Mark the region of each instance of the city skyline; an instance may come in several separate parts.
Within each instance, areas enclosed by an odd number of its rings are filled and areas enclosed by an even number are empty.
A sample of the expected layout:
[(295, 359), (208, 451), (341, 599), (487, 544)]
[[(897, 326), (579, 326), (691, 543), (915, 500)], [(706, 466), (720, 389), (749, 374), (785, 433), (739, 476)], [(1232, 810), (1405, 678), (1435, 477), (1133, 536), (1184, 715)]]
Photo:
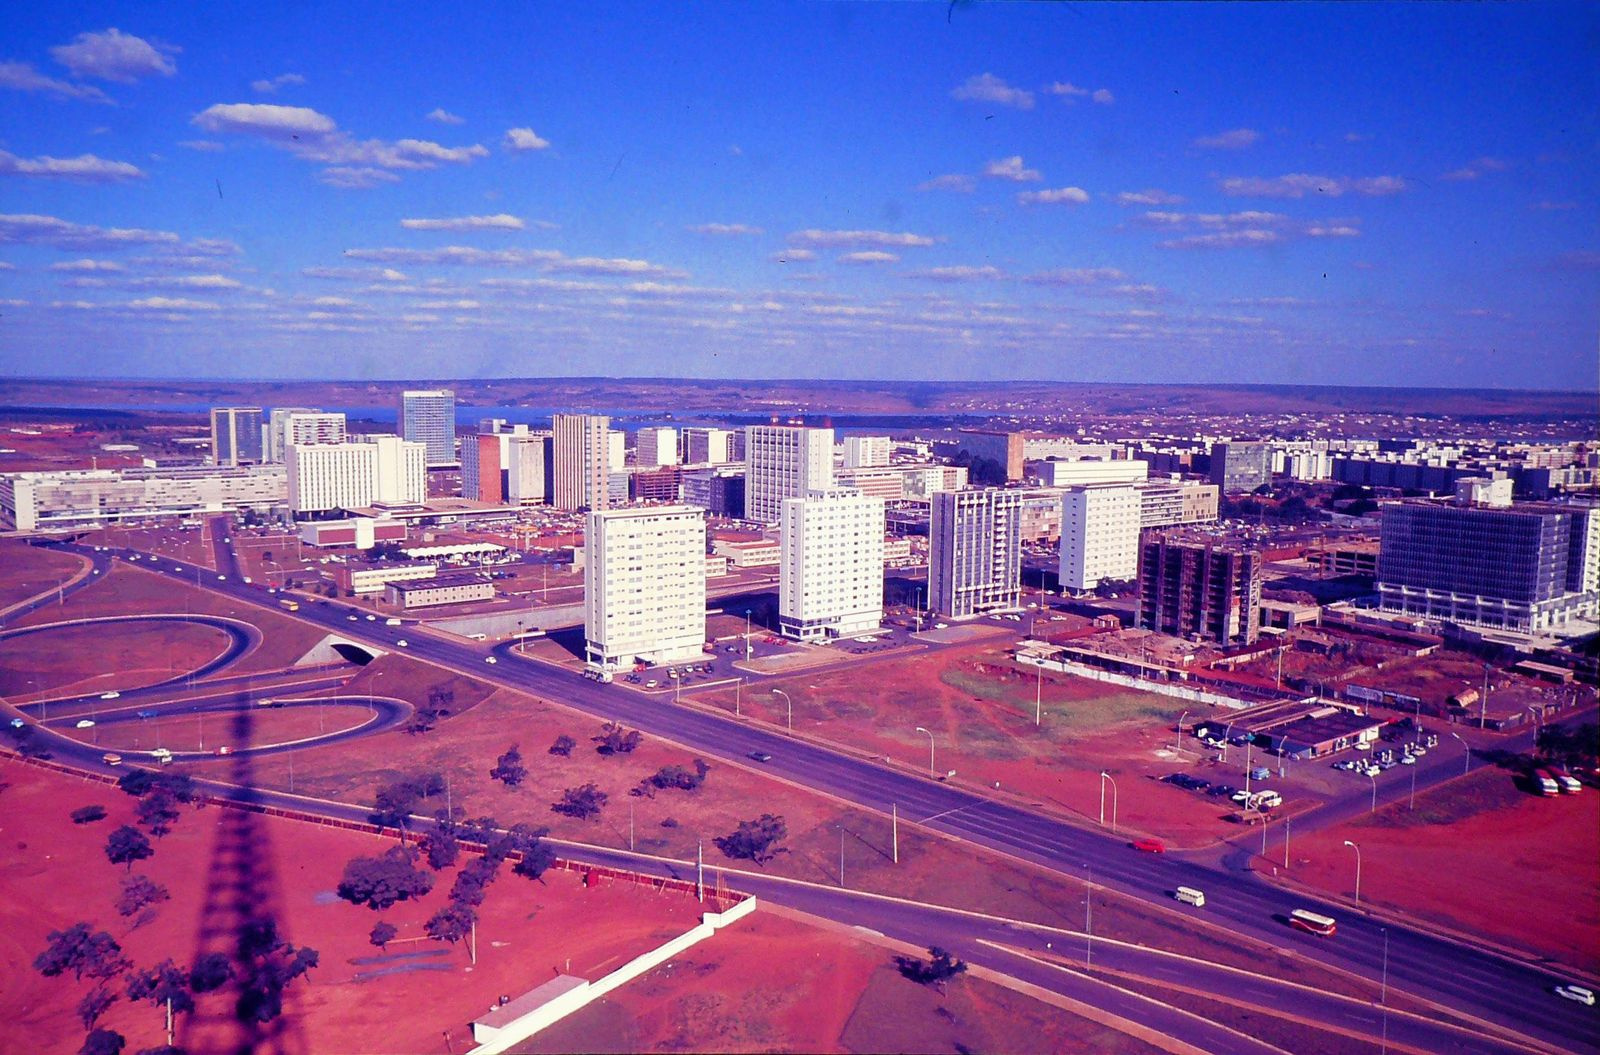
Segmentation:
[(12, 13), (0, 64), (0, 90), (13, 104), (0, 148), (0, 309), (7, 329), (0, 374), (216, 377), (636, 375), (1359, 384), (1594, 390), (1595, 154), (1600, 137), (1585, 49), (1595, 17), (1580, 5), (945, 6), (701, 7), (686, 13), (615, 4), (582, 13), (486, 7), (468, 24), (415, 8), (390, 25), (355, 25), (351, 12), (285, 13), (247, 25), (173, 6), (105, 5), (74, 12)]

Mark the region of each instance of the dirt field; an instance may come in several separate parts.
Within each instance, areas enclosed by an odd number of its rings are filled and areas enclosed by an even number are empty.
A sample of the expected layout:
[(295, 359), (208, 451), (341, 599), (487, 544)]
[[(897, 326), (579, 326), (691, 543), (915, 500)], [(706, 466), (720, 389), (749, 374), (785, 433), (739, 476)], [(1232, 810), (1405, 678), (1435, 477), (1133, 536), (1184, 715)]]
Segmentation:
[[(753, 916), (544, 1032), (518, 1051), (533, 1053), (662, 1051), (953, 1052), (1145, 1053), (1157, 1050), (1134, 1039), (970, 975), (950, 983), (944, 992), (907, 981), (891, 966), (891, 952), (841, 933), (758, 910)], [(778, 984), (752, 986), (752, 980), (765, 978)]]
[[(72, 695), (138, 688), (173, 678), (217, 658), (228, 646), (228, 636), (216, 628), (196, 624), (131, 622), (125, 624), (68, 626), (0, 641), (0, 693), (24, 700), (40, 695)], [(60, 607), (46, 610), (62, 618)]]
[(1355, 854), (1342, 841), (1357, 842), (1363, 857), (1361, 899), (1407, 915), (1427, 919), (1490, 940), (1548, 955), (1593, 972), (1600, 969), (1600, 794), (1589, 792), (1549, 800), (1516, 790), (1507, 771), (1486, 768), (1418, 797), (1414, 814), (1403, 802), (1380, 809), (1376, 815), (1293, 842), (1294, 880), (1346, 898), (1353, 894)]
[(48, 548), (31, 546), (17, 539), (0, 540), (0, 566), (6, 569), (4, 577), (0, 579), (0, 611), (48, 590), (53, 590), (63, 581), (71, 578), (87, 565), (87, 560), (76, 555)]
[[(551, 872), (536, 885), (502, 871), (482, 908), (476, 968), (469, 964), (465, 948), (407, 941), (421, 933), (421, 923), (444, 902), (453, 875), (441, 874), (432, 893), (419, 901), (401, 903), (381, 915), (340, 901), (331, 894), (349, 857), (380, 852), (394, 841), (289, 822), (265, 820), (278, 880), (276, 898), (286, 938), (319, 951), (320, 965), (290, 991), (290, 1008), (309, 1051), (446, 1052), (445, 1029), (457, 1053), (469, 1047), (468, 1023), (503, 993), (517, 995), (549, 979), (556, 969), (591, 978), (695, 924), (699, 906), (690, 898), (607, 881), (586, 890), (572, 874)], [(102, 850), (108, 831), (132, 820), (132, 799), (117, 790), (6, 761), (1, 763), (0, 834), (9, 849), (0, 866), (0, 953), (0, 1051), (76, 1052), (84, 1034), (72, 1010), (89, 983), (41, 976), (30, 966), (49, 933), (83, 919), (111, 932), (134, 962), (148, 966), (170, 955), (184, 964), (193, 958), (204, 882), (220, 807), (185, 812), (174, 831), (158, 843), (156, 855), (134, 869), (168, 888), (172, 895), (149, 923), (134, 927), (111, 908), (125, 870), (106, 862)], [(102, 1020), (128, 1037), (130, 1052), (159, 1044), (162, 1017), (156, 1009), (122, 1000)], [(385, 954), (368, 943), (367, 932), (381, 917), (398, 926), (401, 935)], [(67, 820), (71, 809), (94, 802), (109, 808), (108, 820), (81, 826)]]
[[(112, 724), (102, 723), (91, 732), (98, 733), (98, 747), (117, 750), (148, 750), (161, 745), (175, 752), (214, 751), (225, 745), (235, 751), (244, 747), (285, 743), (359, 726), (372, 718), (372, 711), (362, 706), (329, 705), (325, 707), (256, 708), (252, 715), (252, 746), (241, 743), (234, 734), (231, 711), (160, 718), (154, 720)], [(61, 728), (56, 731), (82, 739), (88, 738), (89, 732)]]

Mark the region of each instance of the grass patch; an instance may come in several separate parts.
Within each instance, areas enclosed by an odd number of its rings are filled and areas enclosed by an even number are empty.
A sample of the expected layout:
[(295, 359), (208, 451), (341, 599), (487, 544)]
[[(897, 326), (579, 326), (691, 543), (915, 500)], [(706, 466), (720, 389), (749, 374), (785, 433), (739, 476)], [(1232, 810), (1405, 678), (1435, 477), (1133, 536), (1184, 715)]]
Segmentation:
[[(1048, 726), (1064, 732), (1081, 733), (1123, 723), (1156, 719), (1167, 721), (1175, 720), (1185, 709), (1179, 700), (1168, 706), (1162, 697), (1131, 691), (1111, 691), (1084, 699), (1052, 698), (1050, 690), (1055, 686), (1047, 684), (1043, 702)], [(1035, 705), (1035, 685), (1025, 681), (1014, 685), (981, 675), (959, 670), (949, 670), (939, 676), (943, 683), (974, 698), (1004, 706), (1031, 719)]]
[(1404, 803), (1392, 803), (1370, 816), (1354, 822), (1354, 826), (1393, 829), (1446, 825), (1466, 820), (1480, 814), (1510, 808), (1526, 800), (1530, 796), (1516, 787), (1511, 773), (1497, 768), (1483, 768), (1461, 779), (1429, 790), (1418, 796), (1415, 810), (1408, 809)]

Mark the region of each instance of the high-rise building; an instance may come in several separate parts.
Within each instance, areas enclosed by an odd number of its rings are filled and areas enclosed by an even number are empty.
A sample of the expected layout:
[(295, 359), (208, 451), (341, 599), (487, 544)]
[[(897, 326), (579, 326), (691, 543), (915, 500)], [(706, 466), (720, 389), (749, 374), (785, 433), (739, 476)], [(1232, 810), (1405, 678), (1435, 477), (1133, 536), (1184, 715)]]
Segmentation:
[(482, 432), (462, 438), (460, 449), (462, 472), (462, 496), (475, 501), (498, 504), (506, 502), (506, 484), (501, 456), (508, 438), (498, 434)]
[(525, 435), (510, 436), (506, 454), (506, 497), (509, 502), (523, 505), (546, 503), (551, 492), (552, 449), (553, 439), (549, 432), (531, 431)]
[(844, 440), (844, 467), (849, 468), (864, 468), (889, 465), (892, 446), (890, 436), (847, 436)]
[(263, 462), (263, 410), (258, 407), (219, 407), (211, 409), (210, 416), (213, 464), (220, 467)]
[(706, 576), (706, 528), (704, 511), (684, 505), (643, 509), (597, 510), (588, 514), (584, 546), (586, 656), (591, 666), (613, 669), (639, 661), (650, 663), (670, 663), (702, 656), (705, 638)]
[(1527, 504), (1508, 507), (1445, 505), (1421, 500), (1382, 506), (1381, 544), (1377, 562), (1377, 585), (1382, 609), (1428, 618), (1533, 634), (1595, 614), (1600, 598), (1600, 508)]
[(265, 455), (268, 462), (281, 463), (285, 461), (287, 447), (291, 445), (332, 444), (343, 443), (347, 439), (346, 416), (341, 412), (324, 412), (308, 408), (273, 408), (268, 419)]
[[(609, 509), (610, 475), (613, 467), (609, 457), (611, 449), (609, 419), (604, 416), (556, 414), (553, 421), (554, 480), (553, 505), (565, 511)], [(622, 468), (619, 460), (614, 468)]]
[(882, 620), (885, 513), (883, 500), (848, 489), (835, 489), (784, 499), (781, 518), (780, 623), (782, 634), (802, 641), (867, 634), (878, 629)]
[(391, 436), (377, 436), (370, 442), (319, 445), (291, 446), (287, 449), (288, 493), (290, 511), (297, 515), (363, 508), (377, 504), (394, 505), (419, 504), (426, 498), (426, 446)]
[(1105, 483), (1142, 483), (1148, 479), (1149, 463), (1138, 460), (1052, 460), (1039, 463), (1041, 482), (1047, 486), (1066, 487)]
[(1223, 442), (1214, 444), (1211, 451), (1210, 481), (1219, 485), (1224, 493), (1251, 492), (1272, 482), (1270, 445), (1259, 442)]
[(730, 466), (718, 469), (707, 468), (684, 471), (679, 479), (683, 503), (703, 508), (714, 516), (743, 519), (745, 510), (744, 491), (744, 478), (742, 466)]
[(732, 451), (732, 442), (736, 433), (725, 429), (696, 427), (683, 429), (684, 462), (691, 465), (719, 464), (742, 459)]
[(1138, 570), (1142, 501), (1139, 490), (1130, 484), (1102, 483), (1069, 488), (1062, 494), (1060, 544), (1058, 570), (1061, 588), (1076, 591), (1093, 590), (1103, 581), (1132, 581)]
[(1138, 572), (1139, 593), (1135, 619), (1139, 627), (1183, 638), (1220, 645), (1253, 644), (1259, 636), (1263, 561), (1259, 550), (1239, 541), (1187, 534), (1181, 529), (1148, 531), (1141, 539)]
[(457, 465), (455, 437), (455, 394), (453, 390), (438, 390), (410, 390), (402, 392), (399, 417), (399, 435), (407, 441), (425, 443), (427, 452), (426, 459), (428, 467)]
[(937, 493), (932, 496), (930, 524), (929, 608), (956, 618), (1020, 607), (1022, 548), (1020, 529), (1022, 493), (991, 488)]
[(679, 464), (678, 430), (670, 427), (653, 427), (640, 429), (637, 435), (635, 465), (641, 469), (648, 469), (664, 466)]
[(745, 428), (746, 517), (769, 524), (780, 520), (784, 498), (803, 496), (812, 490), (827, 490), (833, 487), (833, 429), (768, 425)]

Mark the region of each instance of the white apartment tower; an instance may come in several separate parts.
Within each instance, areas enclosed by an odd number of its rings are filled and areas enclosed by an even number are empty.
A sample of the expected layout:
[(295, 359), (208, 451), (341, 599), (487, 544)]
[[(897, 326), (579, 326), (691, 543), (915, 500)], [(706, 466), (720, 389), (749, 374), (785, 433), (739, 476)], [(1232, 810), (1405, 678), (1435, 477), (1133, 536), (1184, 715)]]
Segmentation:
[(641, 469), (649, 469), (664, 466), (679, 464), (678, 430), (670, 427), (641, 428), (637, 434), (635, 463)]
[(587, 519), (584, 549), (586, 656), (591, 666), (613, 669), (642, 660), (648, 663), (671, 663), (702, 656), (705, 637), (706, 579), (706, 527), (704, 510), (684, 505), (643, 509), (592, 510)]
[(603, 416), (556, 414), (553, 420), (553, 447), (554, 465), (552, 505), (563, 510), (603, 510), (609, 507), (610, 436), (609, 419)]
[(1130, 484), (1104, 483), (1069, 488), (1062, 495), (1062, 516), (1058, 571), (1062, 588), (1077, 591), (1094, 589), (1102, 580), (1134, 580), (1138, 573), (1139, 545), (1143, 500), (1139, 489)]
[(780, 627), (785, 636), (805, 641), (876, 632), (882, 620), (885, 508), (883, 500), (852, 489), (840, 488), (783, 500), (780, 527)]
[(1020, 606), (1022, 553), (1021, 534), (1022, 492), (993, 488), (935, 493), (931, 501), (929, 591), (929, 608), (953, 617), (961, 618), (996, 610), (1016, 608)]
[(420, 504), (426, 497), (426, 445), (381, 435), (372, 442), (287, 447), (288, 494), (290, 511), (296, 515), (366, 507), (378, 503), (391, 505)]
[(695, 427), (683, 429), (684, 462), (693, 465), (718, 464), (736, 460), (732, 453), (733, 431), (724, 429)]
[(865, 468), (889, 465), (892, 446), (891, 438), (885, 436), (847, 436), (844, 441), (844, 467), (849, 468)]
[(541, 504), (547, 501), (549, 496), (547, 485), (550, 469), (552, 438), (549, 432), (537, 431), (522, 435), (515, 435), (510, 438), (506, 461), (507, 479), (507, 501), (517, 504)]
[(347, 440), (346, 415), (339, 412), (325, 412), (304, 408), (275, 408), (271, 412), (267, 429), (266, 455), (268, 462), (281, 463), (285, 461), (287, 448), (292, 445), (341, 444)]
[(436, 390), (409, 390), (402, 393), (399, 416), (399, 435), (407, 441), (424, 443), (426, 447), (426, 462), (428, 467), (457, 465), (455, 442), (455, 394), (453, 390)]
[(812, 491), (830, 490), (833, 486), (833, 429), (783, 426), (749, 426), (745, 429), (746, 499), (746, 519), (772, 524), (781, 518), (783, 499), (803, 496)]

